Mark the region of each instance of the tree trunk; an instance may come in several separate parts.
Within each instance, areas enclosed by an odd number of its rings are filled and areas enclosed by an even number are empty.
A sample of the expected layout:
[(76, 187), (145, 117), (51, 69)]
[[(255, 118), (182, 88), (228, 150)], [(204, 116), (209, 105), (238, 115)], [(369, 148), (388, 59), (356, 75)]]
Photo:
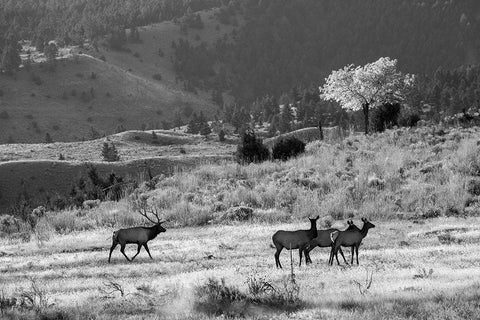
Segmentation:
[(369, 133), (369, 103), (364, 103), (362, 107), (363, 107), (364, 118), (365, 130), (365, 135), (368, 135)]

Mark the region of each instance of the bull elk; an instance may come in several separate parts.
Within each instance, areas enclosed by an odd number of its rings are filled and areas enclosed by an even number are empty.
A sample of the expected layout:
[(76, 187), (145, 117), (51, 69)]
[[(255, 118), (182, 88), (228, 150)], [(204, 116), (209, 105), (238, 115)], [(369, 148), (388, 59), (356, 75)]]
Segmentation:
[[(123, 229), (118, 230), (113, 233), (112, 240), (112, 245), (110, 251), (108, 262), (110, 263), (112, 253), (115, 248), (119, 243), (121, 247), (120, 250), (125, 257), (128, 261), (133, 261), (140, 252), (142, 246), (144, 247), (151, 259), (153, 259), (151, 255), (148, 247), (147, 242), (155, 238), (159, 234), (167, 230), (161, 225), (166, 221), (160, 221), (157, 211), (149, 211), (156, 217), (157, 221), (155, 221), (149, 218), (146, 209), (143, 210), (139, 210), (139, 213), (152, 223), (154, 223), (154, 225), (150, 227), (135, 227)], [(124, 252), (126, 244), (138, 244), (137, 253), (130, 259)]]
[(285, 247), (289, 250), (295, 249), (299, 249), (299, 253), (300, 259), (299, 266), (301, 266), (302, 254), (306, 246), (313, 238), (317, 237), (317, 233), (316, 222), (320, 217), (318, 216), (314, 219), (309, 218), (311, 225), (310, 230), (285, 231), (281, 230), (277, 231), (272, 237), (272, 240), (276, 248), (276, 253), (274, 254), (277, 268), (282, 268), (279, 258), (281, 252)]
[[(319, 247), (333, 247), (332, 233), (340, 232), (340, 230), (333, 228), (323, 230), (318, 230), (317, 233), (318, 233), (317, 237), (311, 240), (306, 247), (304, 251), (305, 259), (307, 264), (312, 262), (309, 254), (314, 248)], [(353, 223), (352, 219), (347, 221), (348, 226), (346, 230), (361, 230)], [(343, 258), (346, 264), (347, 264), (345, 257), (341, 248), (338, 249)], [(353, 256), (353, 249), (352, 254)], [(330, 263), (330, 257), (329, 260)]]
[(338, 258), (338, 252), (341, 246), (346, 247), (352, 247), (352, 252), (351, 263), (353, 266), (354, 250), (355, 248), (357, 265), (359, 264), (358, 257), (358, 249), (361, 244), (362, 240), (367, 236), (368, 230), (376, 226), (370, 222), (366, 218), (362, 218), (363, 226), (361, 230), (349, 230), (336, 232), (332, 233), (332, 239), (334, 243), (332, 249), (329, 263), (332, 265), (333, 263), (333, 257), (335, 256), (338, 265), (340, 264)]

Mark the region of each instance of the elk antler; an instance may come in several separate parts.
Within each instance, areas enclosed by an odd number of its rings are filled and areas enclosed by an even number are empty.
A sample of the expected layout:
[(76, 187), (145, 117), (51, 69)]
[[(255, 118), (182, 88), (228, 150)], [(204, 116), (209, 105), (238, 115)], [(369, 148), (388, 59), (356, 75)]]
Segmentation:
[[(148, 211), (146, 207), (143, 207), (138, 209), (139, 214), (141, 215), (151, 222), (155, 224), (160, 224), (164, 222), (166, 221), (161, 222), (160, 220), (159, 213), (157, 208), (150, 208)], [(152, 220), (148, 215), (148, 213), (150, 213), (155, 217), (157, 221)]]

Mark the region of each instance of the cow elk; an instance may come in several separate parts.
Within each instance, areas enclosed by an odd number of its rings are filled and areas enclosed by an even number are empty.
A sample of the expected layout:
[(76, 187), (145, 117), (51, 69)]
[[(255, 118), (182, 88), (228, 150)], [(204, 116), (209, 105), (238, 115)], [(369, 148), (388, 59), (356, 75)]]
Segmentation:
[(317, 232), (316, 223), (320, 216), (315, 217), (317, 218), (309, 219), (312, 227), (308, 230), (287, 231), (279, 230), (272, 236), (272, 240), (276, 248), (275, 259), (277, 268), (282, 268), (279, 258), (281, 252), (285, 247), (289, 250), (295, 249), (299, 249), (299, 255), (300, 259), (299, 266), (301, 266), (302, 254), (304, 250), (306, 245), (313, 239), (317, 237)]
[[(310, 253), (314, 248), (319, 247), (328, 247), (333, 248), (333, 243), (332, 234), (341, 231), (334, 228), (323, 230), (317, 230), (317, 237), (311, 240), (306, 247), (304, 251), (305, 259), (307, 264), (312, 262), (310, 257)], [(348, 226), (346, 230), (361, 230), (353, 223), (352, 219), (347, 221)], [(341, 248), (338, 249), (343, 258), (346, 264), (347, 264), (345, 257)], [(353, 256), (353, 250), (352, 253)]]
[[(120, 250), (125, 257), (128, 261), (133, 261), (140, 252), (141, 247), (143, 246), (147, 252), (151, 259), (153, 259), (151, 255), (148, 247), (147, 242), (155, 238), (159, 234), (167, 230), (161, 225), (166, 221), (160, 221), (157, 210), (152, 210), (150, 211), (155, 217), (157, 221), (152, 220), (148, 217), (148, 213), (146, 209), (142, 209), (138, 211), (141, 215), (154, 224), (153, 226), (149, 227), (135, 227), (123, 229), (118, 230), (113, 233), (112, 240), (112, 245), (110, 251), (108, 262), (110, 263), (112, 253), (115, 248), (119, 243), (121, 247)], [(130, 259), (124, 252), (126, 244), (138, 244), (137, 253)]]
[(346, 247), (352, 247), (352, 252), (351, 263), (353, 266), (354, 249), (355, 249), (357, 265), (359, 264), (358, 255), (358, 249), (361, 244), (362, 240), (367, 236), (368, 230), (376, 226), (370, 222), (366, 218), (362, 218), (363, 226), (361, 230), (348, 230), (336, 232), (332, 233), (332, 239), (334, 243), (332, 249), (329, 263), (332, 265), (333, 263), (333, 257), (335, 256), (338, 265), (340, 265), (338, 258), (338, 252), (341, 246)]

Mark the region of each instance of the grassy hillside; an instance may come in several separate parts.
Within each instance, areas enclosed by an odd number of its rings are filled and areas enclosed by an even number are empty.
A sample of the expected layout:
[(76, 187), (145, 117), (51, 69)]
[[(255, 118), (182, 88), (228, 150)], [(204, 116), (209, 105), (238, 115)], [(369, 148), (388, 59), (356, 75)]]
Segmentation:
[[(183, 122), (187, 124), (189, 115), (185, 108), (198, 112), (202, 111), (211, 118), (218, 110), (212, 101), (210, 92), (198, 90), (197, 94), (184, 91), (183, 83), (176, 82), (173, 67), (171, 42), (182, 37), (198, 42), (203, 41), (212, 42), (227, 32), (229, 28), (215, 29), (216, 23), (212, 17), (213, 11), (201, 12), (205, 27), (201, 30), (191, 31), (186, 34), (181, 33), (179, 25), (169, 21), (139, 29), (141, 43), (127, 44), (122, 51), (114, 51), (99, 45), (99, 51), (88, 49), (72, 58), (59, 60), (54, 73), (33, 64), (31, 71), (22, 70), (13, 77), (0, 76), (0, 88), (3, 94), (0, 98), (0, 111), (3, 115), (0, 119), (0, 143), (14, 142), (21, 143), (44, 142), (47, 131), (54, 141), (77, 141), (114, 133), (117, 128), (138, 129), (144, 127), (160, 129), (164, 120), (172, 123), (176, 112), (180, 113)], [(163, 52), (163, 56), (159, 56), (159, 48)], [(78, 53), (78, 49), (72, 50)]]
[[(82, 142), (39, 144), (12, 144), (0, 145), (0, 174), (2, 178), (0, 184), (0, 208), (12, 205), (24, 191), (35, 202), (43, 202), (47, 196), (67, 196), (72, 186), (81, 177), (85, 177), (89, 164), (93, 164), (101, 175), (105, 176), (112, 172), (125, 178), (143, 182), (148, 167), (153, 175), (165, 174), (169, 175), (178, 170), (214, 161), (231, 158), (234, 149), (234, 145), (217, 142), (214, 137), (204, 137), (186, 134), (180, 132), (156, 130), (154, 139), (151, 131), (129, 131), (100, 139)], [(102, 162), (102, 145), (107, 141), (115, 145), (121, 160), (114, 163)], [(64, 161), (58, 161), (60, 154), (64, 157)]]

